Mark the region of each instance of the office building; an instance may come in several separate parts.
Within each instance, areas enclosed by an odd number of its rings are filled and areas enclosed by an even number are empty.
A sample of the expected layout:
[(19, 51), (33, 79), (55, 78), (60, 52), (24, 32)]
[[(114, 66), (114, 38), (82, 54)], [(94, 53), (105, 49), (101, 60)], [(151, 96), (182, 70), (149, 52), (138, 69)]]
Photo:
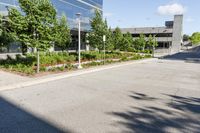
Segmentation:
[[(76, 22), (77, 17), (76, 15), (77, 13), (81, 13), (81, 29), (83, 33), (88, 31), (89, 29), (90, 31), (90, 21), (93, 17), (95, 15), (95, 11), (96, 9), (102, 12), (103, 0), (50, 0), (56, 9), (58, 18), (63, 14), (65, 14), (67, 16), (68, 22), (72, 32), (73, 40), (72, 49), (73, 47), (75, 48), (77, 44), (77, 20)], [(18, 0), (0, 0), (0, 14), (5, 16), (8, 14), (7, 9), (8, 8), (18, 8), (19, 10), (19, 5)]]

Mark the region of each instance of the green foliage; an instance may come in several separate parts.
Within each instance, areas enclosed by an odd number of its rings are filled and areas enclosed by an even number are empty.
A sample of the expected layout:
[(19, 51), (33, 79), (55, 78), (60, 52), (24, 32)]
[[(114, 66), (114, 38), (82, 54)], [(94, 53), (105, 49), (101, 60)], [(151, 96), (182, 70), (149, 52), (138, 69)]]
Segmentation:
[[(91, 51), (87, 51), (89, 52), (82, 52), (81, 54), (82, 60), (102, 60), (103, 58), (103, 52)], [(117, 59), (121, 58), (125, 56), (127, 57), (132, 56), (135, 54), (131, 52), (123, 52), (113, 51), (111, 52), (106, 52), (106, 59)]]
[(129, 51), (133, 44), (133, 37), (132, 36), (129, 32), (125, 34), (122, 41), (122, 45), (120, 46), (120, 50), (123, 51)]
[[(47, 52), (40, 53), (41, 66), (40, 71), (61, 71), (74, 69), (74, 68), (73, 64), (78, 61), (77, 60), (78, 55), (75, 53), (60, 52), (56, 53), (56, 52), (51, 53)], [(36, 64), (36, 59), (37, 55), (33, 53), (32, 54), (28, 54), (25, 56), (17, 55), (15, 59), (9, 56), (6, 60), (0, 60), (0, 68), (12, 71), (28, 74), (35, 74)], [(114, 51), (116, 52), (106, 52), (106, 63), (109, 63), (122, 61), (135, 60), (145, 58), (149, 58), (149, 56), (147, 57), (143, 55), (135, 54), (131, 52), (118, 52)], [(91, 51), (87, 52), (82, 52), (82, 60), (87, 61), (94, 61), (84, 66), (91, 66), (100, 65), (103, 63), (99, 60), (102, 60), (102, 56), (103, 52)], [(46, 68), (51, 67), (51, 70)]]
[(139, 44), (139, 49), (142, 50), (144, 50), (146, 43), (145, 35), (141, 34), (140, 35), (140, 36), (137, 40), (138, 46)]
[(9, 45), (13, 40), (10, 34), (9, 33), (8, 29), (7, 31), (8, 24), (7, 20), (2, 16), (0, 14), (0, 49), (1, 47), (5, 47), (9, 46)]
[(189, 35), (185, 34), (183, 36), (183, 41), (189, 41), (190, 37)]
[(147, 43), (147, 47), (150, 49), (152, 49), (158, 46), (158, 42), (156, 40), (155, 36), (149, 35)]
[(53, 24), (55, 23), (56, 17), (56, 12), (53, 6), (50, 2), (49, 0), (33, 0), (35, 1), (29, 0), (19, 0), (19, 4), (22, 11), (23, 12), (21, 12), (14, 8), (9, 9), (9, 16), (8, 14), (9, 22), (9, 28), (12, 35), (17, 41), (22, 42), (28, 47), (35, 48), (41, 51), (44, 51), (50, 48), (53, 40), (54, 40), (53, 31)]
[[(0, 68), (4, 68), (9, 70), (11, 71), (15, 71), (23, 73), (32, 74), (36, 73), (35, 72), (36, 66), (36, 59), (37, 55), (35, 54), (28, 54), (24, 57), (20, 56), (22, 55), (17, 55), (15, 60), (9, 56), (8, 57), (8, 58), (4, 60), (0, 60)], [(40, 53), (41, 67), (40, 71), (45, 71), (46, 67), (51, 66), (53, 66), (59, 64), (68, 64), (72, 63), (76, 61), (76, 56), (70, 54), (65, 52), (61, 52), (59, 53)]]
[(34, 67), (34, 63), (36, 62), (35, 58), (30, 57), (24, 58), (20, 56), (22, 55), (17, 55), (16, 59), (12, 59), (9, 55), (7, 59), (8, 60), (0, 60), (0, 68), (2, 68), (12, 71), (13, 71), (29, 74), (33, 74), (35, 72), (33, 68)]
[(100, 54), (98, 53), (100, 52), (93, 51), (89, 51), (87, 52), (82, 52), (81, 55), (82, 60), (93, 60), (102, 59), (102, 55)]
[(67, 23), (67, 19), (65, 15), (61, 15), (63, 16), (61, 17), (60, 21), (56, 21), (54, 28), (54, 32), (55, 38), (54, 36), (55, 40), (53, 41), (55, 41), (55, 45), (60, 48), (62, 49), (62, 51), (66, 50), (69, 46), (72, 40), (70, 30)]
[(200, 42), (200, 32), (195, 32), (195, 34), (194, 32), (190, 38), (190, 42), (191, 40), (192, 44), (199, 44)]
[(106, 20), (104, 22), (102, 15), (102, 13), (98, 10), (96, 10), (96, 13), (94, 18), (92, 19), (91, 24), (91, 33), (90, 31), (88, 38), (86, 39), (88, 39), (90, 43), (90, 47), (91, 46), (94, 48), (98, 48), (99, 50), (103, 50), (104, 46), (103, 48), (104, 45), (102, 44), (104, 44), (103, 39), (103, 35), (109, 35), (108, 32), (108, 28)]
[(94, 62), (88, 63), (83, 65), (84, 68), (87, 68), (93, 66), (98, 66), (103, 64), (101, 62), (97, 62), (93, 61)]
[(123, 38), (124, 38), (122, 33), (119, 27), (118, 27), (114, 30), (113, 35), (114, 49), (116, 50), (120, 50), (122, 45), (123, 45)]
[(114, 42), (113, 37), (113, 33), (111, 29), (112, 28), (109, 28), (106, 34), (106, 42), (105, 49), (107, 50), (111, 50), (111, 52), (114, 48)]
[[(70, 63), (76, 61), (76, 57), (73, 55), (69, 55), (68, 53), (64, 52), (54, 53), (55, 52), (51, 53), (42, 53), (40, 54), (41, 66), (50, 66), (60, 64)], [(32, 54), (33, 55), (36, 59), (36, 54)]]
[(2, 35), (3, 31), (3, 26), (4, 28), (3, 21), (3, 17), (0, 13), (0, 37)]

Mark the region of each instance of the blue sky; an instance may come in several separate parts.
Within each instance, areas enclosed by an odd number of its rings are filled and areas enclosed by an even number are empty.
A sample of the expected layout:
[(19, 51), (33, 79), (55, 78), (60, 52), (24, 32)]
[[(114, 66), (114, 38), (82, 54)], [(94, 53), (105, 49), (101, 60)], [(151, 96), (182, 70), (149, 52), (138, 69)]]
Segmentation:
[(200, 0), (104, 0), (104, 17), (108, 19), (108, 24), (113, 28), (117, 26), (124, 28), (129, 27), (137, 27), (158, 26), (163, 26), (166, 20), (173, 20), (173, 14), (184, 14), (184, 30), (183, 32), (187, 34), (191, 34), (194, 32), (199, 31), (200, 33)]

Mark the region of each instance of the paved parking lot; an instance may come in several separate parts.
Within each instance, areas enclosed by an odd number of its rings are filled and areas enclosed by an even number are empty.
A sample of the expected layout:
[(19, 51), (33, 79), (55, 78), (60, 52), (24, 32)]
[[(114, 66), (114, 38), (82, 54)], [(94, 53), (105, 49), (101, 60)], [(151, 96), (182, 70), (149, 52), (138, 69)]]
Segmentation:
[[(77, 76), (46, 83), (18, 89), (3, 91), (0, 92), (0, 132), (11, 133), (44, 132), (94, 133), (129, 133), (140, 132), (157, 133), (161, 132), (180, 133), (198, 133), (200, 128), (200, 64), (196, 59), (199, 53), (190, 52), (181, 54), (187, 54), (186, 59), (178, 58), (184, 55), (179, 55), (161, 60), (138, 64), (134, 64), (87, 74)], [(193, 54), (197, 55), (193, 59)]]

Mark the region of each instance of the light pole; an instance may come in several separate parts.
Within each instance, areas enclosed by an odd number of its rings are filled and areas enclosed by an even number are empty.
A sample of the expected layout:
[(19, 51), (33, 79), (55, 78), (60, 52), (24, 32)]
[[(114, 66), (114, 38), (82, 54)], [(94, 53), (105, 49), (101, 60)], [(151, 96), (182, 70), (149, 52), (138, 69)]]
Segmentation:
[(82, 68), (81, 63), (81, 21), (80, 16), (81, 18), (81, 13), (77, 13), (76, 15), (78, 18), (78, 67), (76, 68), (81, 69)]

